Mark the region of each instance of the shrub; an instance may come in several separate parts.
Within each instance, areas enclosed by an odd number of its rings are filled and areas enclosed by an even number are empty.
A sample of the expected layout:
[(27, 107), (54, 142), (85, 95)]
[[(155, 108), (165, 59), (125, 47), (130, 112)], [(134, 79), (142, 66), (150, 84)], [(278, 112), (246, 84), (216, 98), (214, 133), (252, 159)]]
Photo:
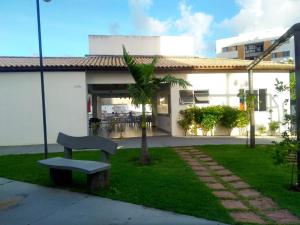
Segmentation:
[(249, 115), (247, 111), (241, 111), (239, 110), (237, 114), (238, 114), (237, 117), (237, 122), (236, 127), (241, 128), (247, 127), (250, 121), (250, 119)]
[(258, 131), (260, 135), (261, 135), (266, 132), (266, 127), (263, 125), (259, 125), (258, 127)]
[(209, 131), (212, 131), (218, 122), (224, 127), (228, 129), (228, 135), (230, 135), (232, 130), (234, 127), (243, 128), (247, 126), (249, 122), (249, 118), (248, 113), (244, 111), (240, 111), (239, 109), (228, 106), (209, 106), (207, 107), (193, 107), (180, 111), (180, 116), (177, 122), (179, 126), (183, 129), (185, 136), (190, 129), (193, 134), (197, 135), (197, 129), (201, 128), (204, 136), (206, 136)]
[(180, 118), (177, 122), (179, 126), (183, 129), (184, 133), (184, 136), (187, 136), (187, 133), (190, 128), (191, 123), (190, 122), (190, 121), (185, 118)]
[(180, 113), (180, 118), (177, 122), (179, 126), (183, 129), (184, 133), (185, 137), (186, 136), (188, 131), (194, 122), (194, 117), (195, 107), (191, 108), (189, 108), (184, 110), (180, 110), (179, 115)]
[(94, 136), (98, 136), (99, 132), (100, 124), (100, 122), (92, 122), (91, 125), (92, 133)]
[(239, 110), (238, 112), (237, 123), (237, 128), (239, 128), (239, 134), (241, 135), (245, 135), (246, 131), (246, 127), (247, 127), (250, 121), (249, 113), (247, 111), (243, 111)]
[(220, 120), (220, 124), (225, 128), (227, 129), (228, 135), (230, 135), (233, 128), (236, 127), (237, 127), (239, 112), (241, 111), (237, 109), (229, 106), (223, 106), (223, 114)]
[(203, 118), (200, 124), (201, 129), (202, 127), (203, 135), (207, 137), (207, 133), (213, 129), (216, 125), (222, 116), (223, 112), (223, 107), (221, 106), (210, 106), (202, 108), (202, 112)]
[(280, 125), (281, 124), (277, 121), (271, 121), (269, 124), (269, 130), (271, 135), (274, 136), (276, 133), (277, 129), (279, 129)]

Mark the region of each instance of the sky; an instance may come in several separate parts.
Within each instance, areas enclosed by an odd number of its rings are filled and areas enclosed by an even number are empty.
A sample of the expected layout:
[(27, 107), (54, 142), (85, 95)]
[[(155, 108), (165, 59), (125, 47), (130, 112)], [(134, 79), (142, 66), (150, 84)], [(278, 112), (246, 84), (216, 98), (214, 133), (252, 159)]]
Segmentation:
[[(40, 0), (43, 49), (44, 56), (83, 56), (88, 54), (88, 35), (190, 35), (195, 37), (197, 55), (207, 57), (215, 57), (215, 40), (225, 38), (244, 32), (274, 28), (287, 28), (300, 20), (300, 0), (52, 0), (48, 3)], [(36, 13), (36, 0), (12, 0), (6, 1), (0, 0), (0, 56), (38, 56), (38, 47)]]

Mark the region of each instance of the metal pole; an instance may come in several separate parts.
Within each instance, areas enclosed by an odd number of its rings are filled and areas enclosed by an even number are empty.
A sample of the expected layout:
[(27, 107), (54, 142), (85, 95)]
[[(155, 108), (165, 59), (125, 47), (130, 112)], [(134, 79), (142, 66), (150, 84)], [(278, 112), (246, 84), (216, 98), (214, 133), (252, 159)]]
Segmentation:
[(41, 86), (42, 104), (43, 123), (43, 127), (44, 145), (44, 157), (47, 158), (48, 158), (48, 154), (47, 137), (47, 132), (46, 113), (45, 99), (44, 82), (44, 71), (43, 62), (42, 47), (41, 32), (40, 15), (40, 11), (39, 0), (36, 0), (37, 15), (38, 31), (39, 50), (39, 56), (40, 70)]
[(253, 93), (254, 95), (253, 88), (253, 72), (252, 70), (248, 70), (248, 77), (249, 93), (251, 97), (250, 100), (251, 101), (250, 103), (251, 107), (250, 112), (250, 148), (255, 148), (255, 123), (254, 110), (253, 105), (254, 107), (254, 102)]
[(298, 172), (297, 177), (298, 183), (298, 187), (300, 187), (300, 145), (299, 147), (300, 139), (300, 29), (296, 29), (294, 33), (295, 56), (295, 67), (296, 87), (296, 123), (298, 148), (297, 151), (297, 168)]

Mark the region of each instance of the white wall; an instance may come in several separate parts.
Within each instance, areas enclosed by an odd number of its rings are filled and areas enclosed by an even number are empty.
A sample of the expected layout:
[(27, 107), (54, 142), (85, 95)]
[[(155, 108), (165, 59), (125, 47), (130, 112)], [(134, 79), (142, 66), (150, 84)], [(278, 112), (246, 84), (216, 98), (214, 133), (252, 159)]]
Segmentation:
[[(10, 73), (0, 73), (0, 146), (42, 144), (43, 140), (42, 111), (41, 100), (40, 77), (38, 72), (12, 72)], [(78, 136), (87, 135), (87, 120), (86, 93), (87, 95), (85, 76), (85, 72), (45, 72), (45, 90), (48, 133), (48, 143), (55, 143), (59, 131), (72, 135)]]
[[(248, 89), (247, 73), (201, 73), (197, 74), (187, 74), (175, 75), (186, 79), (193, 85), (187, 89), (196, 90), (205, 90), (209, 89), (210, 99), (210, 105), (228, 105), (236, 107), (239, 107), (239, 99), (237, 96), (239, 89)], [(290, 97), (288, 93), (282, 94), (278, 94), (278, 98), (273, 96), (277, 93), (274, 86), (276, 77), (277, 78), (285, 83), (289, 83), (289, 73), (260, 73), (254, 72), (254, 89), (260, 89), (267, 88), (267, 111), (259, 112), (255, 112), (255, 122), (257, 126), (262, 124), (268, 127), (269, 119), (271, 116), (273, 121), (281, 121), (283, 118), (283, 100)], [(172, 136), (182, 136), (183, 132), (177, 123), (180, 110), (188, 107), (188, 105), (179, 105), (179, 87), (176, 86), (171, 88), (171, 118)], [(208, 106), (208, 104), (198, 104), (198, 106)], [(237, 131), (233, 131), (233, 135), (237, 134)], [(273, 110), (272, 114), (270, 115), (269, 110)], [(289, 112), (289, 106), (285, 107)]]
[(194, 55), (194, 38), (190, 36), (134, 36), (96, 35), (89, 35), (89, 55), (122, 55), (122, 45), (124, 45), (129, 53), (135, 55), (175, 55), (179, 56), (186, 55)]
[(86, 83), (89, 84), (127, 84), (134, 83), (134, 79), (133, 78), (129, 72), (123, 72), (105, 71), (106, 72), (100, 71), (88, 71), (90, 72), (86, 72)]

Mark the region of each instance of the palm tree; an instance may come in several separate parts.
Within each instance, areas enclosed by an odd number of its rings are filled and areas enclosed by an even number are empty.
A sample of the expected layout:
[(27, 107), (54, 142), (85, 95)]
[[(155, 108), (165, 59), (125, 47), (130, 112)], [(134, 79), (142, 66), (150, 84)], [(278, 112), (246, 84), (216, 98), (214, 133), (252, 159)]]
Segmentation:
[(131, 74), (135, 81), (135, 83), (129, 85), (128, 90), (130, 95), (132, 99), (132, 103), (137, 106), (138, 105), (142, 105), (142, 119), (141, 124), (142, 134), (141, 149), (140, 162), (145, 165), (150, 163), (150, 159), (148, 151), (147, 143), (146, 126), (146, 113), (145, 115), (146, 104), (151, 104), (153, 98), (162, 85), (168, 85), (172, 86), (177, 85), (184, 88), (190, 84), (186, 81), (182, 79), (176, 78), (170, 75), (167, 75), (162, 78), (156, 78), (154, 75), (157, 59), (155, 56), (150, 64), (137, 64), (132, 56), (130, 56), (126, 50), (125, 46), (123, 46), (123, 57), (126, 64)]

